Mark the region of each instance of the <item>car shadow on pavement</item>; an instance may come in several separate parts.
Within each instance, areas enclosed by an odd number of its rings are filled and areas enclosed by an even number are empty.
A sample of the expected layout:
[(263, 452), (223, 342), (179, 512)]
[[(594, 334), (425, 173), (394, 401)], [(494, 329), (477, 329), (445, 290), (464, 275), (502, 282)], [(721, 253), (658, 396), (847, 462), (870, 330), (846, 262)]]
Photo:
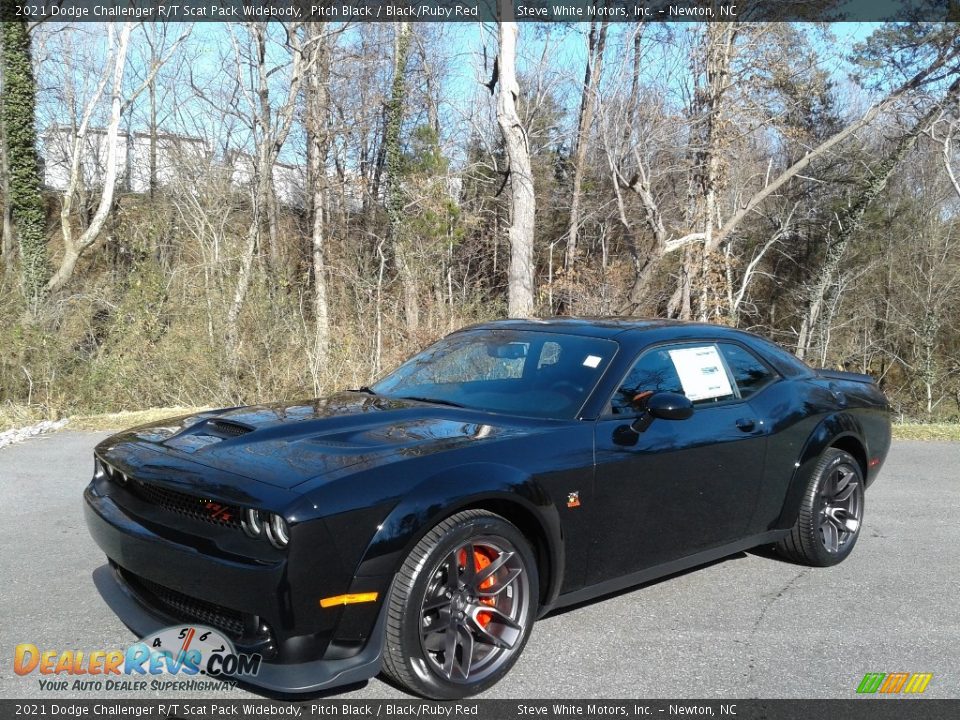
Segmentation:
[(340, 685), (326, 690), (296, 694), (277, 693), (237, 680), (235, 687), (268, 700), (289, 703), (303, 703), (337, 697), (343, 694), (360, 690), (368, 685), (369, 681)]
[(685, 575), (699, 571), (712, 566), (734, 560), (746, 558), (748, 554), (754, 554), (753, 549), (745, 552), (738, 552), (728, 556), (680, 571), (665, 576), (593, 598), (552, 610), (540, 620), (562, 616), (569, 612), (573, 611), (657, 585)]

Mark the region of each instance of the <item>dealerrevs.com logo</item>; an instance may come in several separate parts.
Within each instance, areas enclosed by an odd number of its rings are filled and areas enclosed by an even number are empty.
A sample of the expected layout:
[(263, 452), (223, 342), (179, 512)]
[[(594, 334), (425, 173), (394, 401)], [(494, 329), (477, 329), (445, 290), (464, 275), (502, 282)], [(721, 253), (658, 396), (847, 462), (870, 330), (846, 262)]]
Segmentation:
[[(243, 678), (255, 676), (259, 671), (262, 660), (260, 654), (238, 653), (231, 641), (216, 630), (202, 626), (172, 626), (148, 636), (124, 650), (119, 649), (86, 651), (77, 649), (61, 650), (41, 649), (33, 643), (23, 643), (16, 646), (14, 654), (14, 671), (21, 676), (37, 674), (40, 689), (46, 691), (105, 691), (186, 690), (190, 691), (227, 689), (236, 683), (225, 678)], [(208, 681), (198, 676), (215, 677), (216, 681)]]

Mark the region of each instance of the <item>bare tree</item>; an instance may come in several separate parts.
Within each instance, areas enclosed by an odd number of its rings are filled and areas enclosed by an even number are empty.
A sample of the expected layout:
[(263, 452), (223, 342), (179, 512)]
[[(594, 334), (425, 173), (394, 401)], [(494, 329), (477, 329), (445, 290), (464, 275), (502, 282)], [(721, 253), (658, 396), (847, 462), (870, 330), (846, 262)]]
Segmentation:
[[(757, 215), (763, 202), (782, 191), (791, 180), (798, 177), (817, 160), (828, 155), (884, 114), (920, 92), (929, 84), (954, 71), (960, 48), (955, 43), (941, 42), (917, 71), (872, 104), (858, 117), (807, 149), (805, 153), (778, 173), (769, 171), (761, 175), (762, 184), (759, 190), (745, 185), (736, 189), (733, 206), (722, 218), (718, 192), (724, 184), (723, 149), (733, 136), (742, 132), (730, 120), (726, 95), (737, 82), (749, 85), (749, 78), (734, 74), (732, 63), (737, 54), (736, 43), (741, 34), (736, 25), (708, 24), (693, 55), (696, 82), (690, 112), (694, 141), (688, 186), (690, 190), (683, 218), (676, 222), (668, 222), (649, 184), (650, 169), (641, 167), (629, 178), (621, 176), (622, 186), (635, 190), (642, 203), (656, 240), (647, 259), (639, 264), (635, 290), (647, 284), (649, 275), (668, 254), (683, 250), (684, 256), (680, 284), (670, 304), (671, 311), (683, 317), (690, 317), (696, 309), (700, 318), (726, 319), (729, 314), (729, 299), (734, 296), (727, 264), (731, 256), (723, 251), (724, 245), (739, 233), (745, 220)], [(757, 27), (742, 36), (755, 39), (766, 28)], [(636, 295), (634, 291), (631, 303), (636, 307)]]
[(499, 27), (497, 118), (509, 163), (508, 169), (511, 195), (511, 225), (508, 231), (511, 251), (511, 258), (508, 273), (508, 314), (512, 317), (529, 317), (535, 313), (534, 279), (534, 258), (535, 198), (529, 148), (526, 131), (521, 122), (517, 109), (520, 92), (516, 71), (516, 50), (518, 31), (517, 23), (513, 20), (513, 3), (502, 3)]
[(308, 23), (306, 27), (309, 46), (306, 73), (306, 111), (307, 149), (312, 196), (310, 205), (312, 213), (311, 236), (313, 280), (314, 341), (311, 363), (315, 392), (319, 395), (321, 390), (320, 369), (326, 366), (330, 343), (330, 333), (325, 256), (328, 230), (326, 221), (327, 205), (327, 160), (330, 143), (330, 38), (326, 24)]
[[(64, 287), (73, 275), (78, 260), (97, 240), (112, 209), (118, 171), (118, 134), (123, 113), (149, 85), (162, 65), (170, 59), (190, 32), (189, 26), (170, 47), (165, 55), (157, 59), (141, 85), (124, 97), (124, 75), (127, 63), (127, 55), (133, 24), (125, 21), (117, 34), (114, 25), (107, 25), (110, 37), (111, 57), (92, 96), (86, 105), (80, 124), (73, 136), (69, 182), (61, 203), (61, 232), (65, 249), (58, 268), (46, 285), (47, 292), (53, 292)], [(81, 167), (86, 150), (85, 141), (93, 113), (108, 83), (110, 84), (110, 112), (105, 134), (106, 155), (101, 194), (95, 213), (86, 228), (75, 238), (73, 230), (74, 204), (82, 177)]]
[(960, 92), (960, 78), (948, 88), (943, 96), (935, 103), (904, 133), (898, 138), (892, 150), (871, 169), (860, 191), (837, 221), (828, 236), (826, 257), (814, 281), (810, 283), (805, 302), (806, 311), (803, 316), (797, 339), (796, 355), (803, 360), (809, 351), (813, 328), (820, 322), (822, 309), (834, 299), (832, 291), (836, 288), (837, 273), (848, 245), (860, 225), (865, 212), (885, 188), (897, 165), (916, 144), (919, 138), (943, 112), (944, 107), (954, 102)]
[(283, 98), (275, 110), (270, 99), (269, 83), (271, 71), (268, 67), (266, 44), (267, 23), (251, 22), (246, 27), (252, 46), (252, 55), (249, 59), (255, 79), (253, 86), (248, 86), (244, 74), (245, 62), (238, 38), (230, 28), (236, 62), (237, 82), (250, 109), (255, 148), (253, 167), (252, 209), (250, 222), (241, 257), (233, 299), (227, 315), (227, 334), (228, 346), (235, 349), (239, 341), (237, 323), (242, 312), (250, 283), (256, 251), (262, 241), (264, 220), (268, 229), (272, 259), (278, 263), (279, 253), (273, 170), (293, 123), (295, 107), (302, 80), (303, 50), (299, 37), (299, 22), (283, 26), (291, 58), (288, 80)]
[(598, 24), (596, 20), (591, 20), (587, 40), (587, 61), (584, 75), (573, 157), (573, 184), (567, 245), (565, 259), (565, 266), (568, 271), (573, 271), (576, 260), (582, 186), (590, 130), (592, 126), (596, 100), (595, 93), (601, 77), (607, 35), (608, 21), (604, 20)]

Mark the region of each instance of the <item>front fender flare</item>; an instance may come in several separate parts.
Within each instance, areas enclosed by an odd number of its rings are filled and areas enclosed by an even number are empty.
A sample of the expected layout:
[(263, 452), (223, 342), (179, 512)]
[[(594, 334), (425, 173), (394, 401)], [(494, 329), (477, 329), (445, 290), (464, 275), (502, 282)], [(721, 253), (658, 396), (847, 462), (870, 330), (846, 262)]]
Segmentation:
[(543, 606), (552, 604), (558, 594), (563, 574), (564, 560), (561, 525), (558, 511), (550, 497), (535, 479), (513, 467), (494, 463), (478, 462), (449, 469), (426, 478), (409, 491), (382, 521), (367, 547), (355, 572), (356, 577), (393, 575), (416, 544), (430, 529), (447, 517), (467, 508), (510, 508), (527, 521), (526, 533), (535, 530), (544, 547), (540, 548), (549, 566), (544, 573), (549, 579), (542, 593)]

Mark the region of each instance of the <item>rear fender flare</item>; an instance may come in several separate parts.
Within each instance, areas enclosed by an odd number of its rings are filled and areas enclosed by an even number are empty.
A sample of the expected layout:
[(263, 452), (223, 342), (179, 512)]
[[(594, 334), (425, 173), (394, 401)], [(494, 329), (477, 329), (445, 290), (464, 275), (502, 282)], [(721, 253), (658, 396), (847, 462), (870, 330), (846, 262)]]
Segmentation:
[(780, 516), (775, 525), (776, 528), (787, 529), (793, 527), (797, 520), (801, 499), (817, 462), (825, 450), (842, 438), (851, 437), (864, 446), (862, 426), (852, 414), (844, 412), (831, 413), (821, 421), (810, 435), (795, 465), (794, 472), (789, 484)]

